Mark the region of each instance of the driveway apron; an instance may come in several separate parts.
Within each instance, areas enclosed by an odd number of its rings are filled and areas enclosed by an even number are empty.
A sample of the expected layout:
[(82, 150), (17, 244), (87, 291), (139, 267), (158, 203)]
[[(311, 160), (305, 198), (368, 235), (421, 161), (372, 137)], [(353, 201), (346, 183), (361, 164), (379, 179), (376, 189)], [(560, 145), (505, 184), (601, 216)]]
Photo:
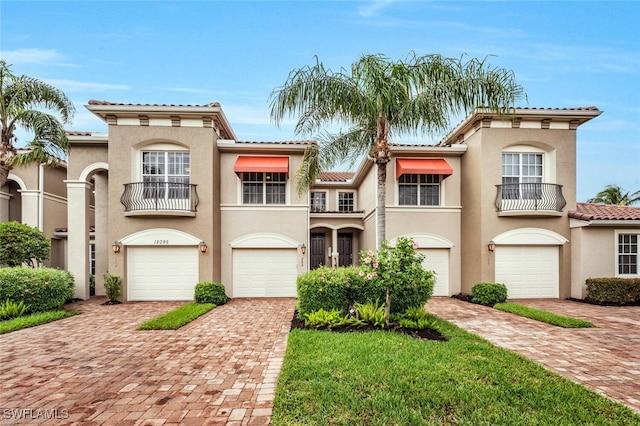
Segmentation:
[(427, 309), (434, 314), (486, 339), (496, 345), (516, 352), (571, 380), (582, 384), (600, 394), (611, 398), (640, 412), (640, 307), (621, 307), (599, 306), (565, 300), (541, 299), (513, 300), (515, 302), (563, 315), (591, 321), (597, 328), (567, 329), (532, 320), (486, 307), (450, 298), (434, 298), (428, 302)]
[(103, 424), (136, 425), (192, 424), (263, 425), (270, 423), (276, 383), (281, 367), (296, 299), (234, 299), (176, 331), (139, 331), (135, 328), (143, 322), (179, 306), (182, 302), (135, 302), (109, 306), (102, 305), (103, 297), (66, 306), (81, 311), (80, 315), (33, 328), (0, 335), (0, 424), (34, 424), (58, 419), (56, 424)]

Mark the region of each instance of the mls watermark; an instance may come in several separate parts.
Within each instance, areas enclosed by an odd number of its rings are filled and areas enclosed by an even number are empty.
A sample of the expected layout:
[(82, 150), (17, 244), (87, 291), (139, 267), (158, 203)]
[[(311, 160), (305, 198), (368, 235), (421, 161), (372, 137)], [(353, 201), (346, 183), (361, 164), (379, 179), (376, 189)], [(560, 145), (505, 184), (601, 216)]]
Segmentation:
[(0, 408), (0, 414), (4, 420), (63, 420), (69, 418), (69, 411), (65, 408), (53, 408), (49, 409), (41, 408), (36, 409), (32, 408)]

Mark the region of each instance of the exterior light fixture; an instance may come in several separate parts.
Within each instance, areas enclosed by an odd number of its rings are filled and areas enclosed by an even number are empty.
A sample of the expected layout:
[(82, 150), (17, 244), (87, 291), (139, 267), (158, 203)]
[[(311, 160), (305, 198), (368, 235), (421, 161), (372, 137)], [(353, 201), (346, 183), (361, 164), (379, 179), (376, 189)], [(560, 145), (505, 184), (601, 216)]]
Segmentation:
[(205, 253), (208, 251), (208, 247), (206, 243), (203, 241), (202, 240), (199, 244), (199, 248), (200, 252), (204, 254)]
[(113, 252), (116, 254), (119, 254), (121, 250), (121, 246), (119, 242), (117, 241), (115, 241), (112, 245), (111, 247)]
[(301, 252), (303, 256), (304, 255), (306, 254), (306, 250), (307, 248), (305, 244), (302, 244), (301, 248)]
[(494, 241), (490, 241), (487, 247), (488, 247), (489, 252), (494, 252), (496, 245)]

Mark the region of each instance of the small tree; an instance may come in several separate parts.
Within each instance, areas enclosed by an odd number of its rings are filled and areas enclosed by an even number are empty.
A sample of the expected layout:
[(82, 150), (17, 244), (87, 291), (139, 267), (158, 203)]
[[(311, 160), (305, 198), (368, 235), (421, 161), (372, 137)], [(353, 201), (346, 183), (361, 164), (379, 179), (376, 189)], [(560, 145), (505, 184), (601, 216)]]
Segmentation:
[(34, 267), (38, 264), (42, 264), (49, 256), (51, 248), (50, 240), (45, 236), (43, 232), (31, 226), (14, 221), (0, 223), (0, 264), (11, 267), (18, 266), (25, 264)]
[(382, 248), (374, 252), (369, 250), (361, 252), (361, 263), (370, 270), (364, 273), (367, 279), (379, 279), (386, 288), (385, 313), (385, 326), (388, 327), (390, 323), (390, 315), (393, 293), (412, 288), (422, 288), (427, 290), (428, 295), (427, 299), (416, 302), (424, 304), (432, 294), (434, 283), (433, 274), (422, 267), (424, 256), (416, 251), (417, 246), (412, 239), (404, 237), (398, 237), (395, 247), (391, 247), (388, 241), (383, 241)]

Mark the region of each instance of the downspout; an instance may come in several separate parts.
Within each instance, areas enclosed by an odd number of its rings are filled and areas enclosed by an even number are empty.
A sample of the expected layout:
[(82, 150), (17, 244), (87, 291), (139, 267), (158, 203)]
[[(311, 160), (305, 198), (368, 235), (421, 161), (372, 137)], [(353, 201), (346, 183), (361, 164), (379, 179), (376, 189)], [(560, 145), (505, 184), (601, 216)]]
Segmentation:
[(44, 232), (44, 216), (43, 212), (44, 206), (44, 163), (39, 163), (39, 187), (38, 198), (38, 229)]

